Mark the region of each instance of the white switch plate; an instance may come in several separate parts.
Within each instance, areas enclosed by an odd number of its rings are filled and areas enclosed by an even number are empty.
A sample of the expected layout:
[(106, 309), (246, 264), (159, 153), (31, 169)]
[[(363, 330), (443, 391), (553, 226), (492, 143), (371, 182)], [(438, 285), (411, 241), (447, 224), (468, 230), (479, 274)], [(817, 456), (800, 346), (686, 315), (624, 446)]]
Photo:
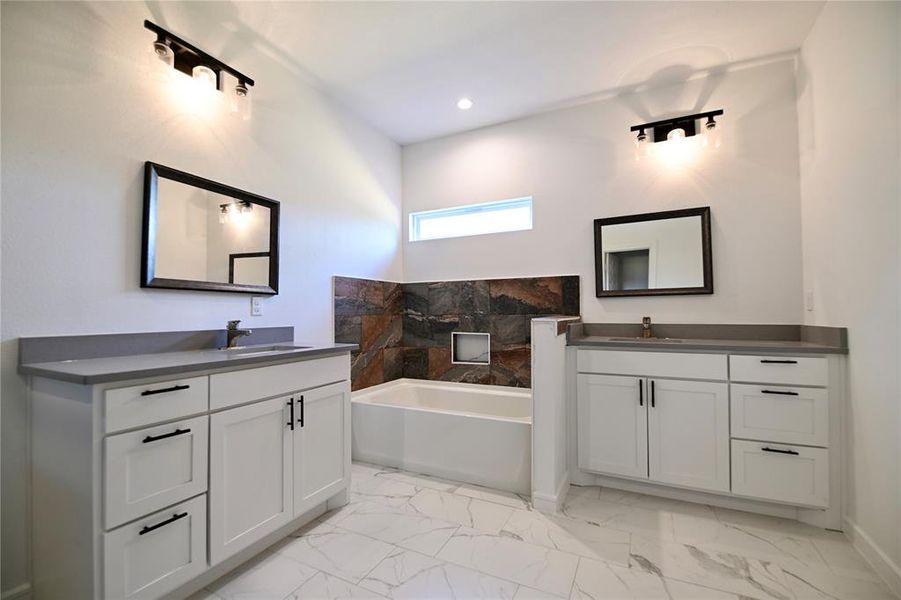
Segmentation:
[(263, 312), (263, 297), (251, 297), (251, 316), (262, 316)]
[(812, 291), (808, 290), (805, 294), (805, 307), (807, 311), (814, 311), (814, 295)]

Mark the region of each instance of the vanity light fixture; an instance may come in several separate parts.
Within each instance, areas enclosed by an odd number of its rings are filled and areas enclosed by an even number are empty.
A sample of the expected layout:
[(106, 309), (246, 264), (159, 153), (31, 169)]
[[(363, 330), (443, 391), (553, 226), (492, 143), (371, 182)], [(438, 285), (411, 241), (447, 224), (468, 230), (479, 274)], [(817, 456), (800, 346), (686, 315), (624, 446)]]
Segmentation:
[(223, 73), (227, 73), (237, 81), (231, 99), (231, 109), (245, 120), (250, 118), (250, 100), (247, 89), (255, 84), (251, 78), (149, 20), (144, 20), (144, 27), (158, 35), (153, 44), (153, 51), (157, 58), (170, 67), (192, 77), (204, 87), (214, 90), (224, 91)]
[(253, 210), (253, 205), (249, 201), (243, 200), (239, 200), (234, 202), (220, 204), (219, 223), (224, 224), (231, 223), (242, 218)]
[[(724, 111), (721, 109), (705, 112), (631, 126), (630, 131), (637, 132), (636, 145), (637, 157), (649, 154), (653, 143), (662, 142), (669, 140), (677, 140), (694, 136), (700, 133), (704, 134), (704, 145), (718, 148), (720, 144), (719, 129), (714, 117), (723, 115)], [(702, 130), (697, 129), (696, 122), (702, 119), (706, 119)], [(650, 136), (646, 131), (650, 130)]]

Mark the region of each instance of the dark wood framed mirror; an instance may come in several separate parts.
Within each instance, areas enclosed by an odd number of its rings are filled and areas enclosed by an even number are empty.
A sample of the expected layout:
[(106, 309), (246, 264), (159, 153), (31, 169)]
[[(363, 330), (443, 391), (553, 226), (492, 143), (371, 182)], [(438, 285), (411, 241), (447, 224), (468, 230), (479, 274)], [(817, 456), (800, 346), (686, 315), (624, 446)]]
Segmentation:
[(141, 287), (232, 292), (271, 295), (278, 294), (279, 263), (278, 250), (279, 218), (279, 203), (268, 198), (148, 161), (145, 165), (142, 244)]
[(594, 220), (595, 249), (596, 297), (713, 294), (713, 280), (710, 206), (669, 211), (604, 218)]

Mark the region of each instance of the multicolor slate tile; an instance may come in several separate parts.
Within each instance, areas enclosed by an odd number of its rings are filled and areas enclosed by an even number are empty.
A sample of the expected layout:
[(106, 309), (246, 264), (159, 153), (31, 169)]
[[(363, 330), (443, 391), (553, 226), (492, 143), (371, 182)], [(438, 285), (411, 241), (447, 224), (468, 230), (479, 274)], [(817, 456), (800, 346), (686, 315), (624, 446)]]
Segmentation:
[[(579, 315), (579, 276), (411, 283), (407, 284), (335, 277), (335, 341), (360, 344), (360, 349), (352, 358), (353, 390), (402, 377), (523, 387), (531, 386), (531, 353), (530, 346), (531, 318), (545, 315)], [(487, 332), (491, 334), (490, 365), (464, 365), (451, 363), (451, 334), (455, 332)]]

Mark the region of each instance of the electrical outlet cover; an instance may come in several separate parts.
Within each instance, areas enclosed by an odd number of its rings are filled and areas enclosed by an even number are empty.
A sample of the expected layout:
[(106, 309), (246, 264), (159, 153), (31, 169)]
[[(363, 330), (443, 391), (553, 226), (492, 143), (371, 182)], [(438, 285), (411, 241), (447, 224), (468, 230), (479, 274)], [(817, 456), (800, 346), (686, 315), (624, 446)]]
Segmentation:
[(263, 312), (263, 308), (262, 297), (251, 297), (251, 316), (262, 316)]

